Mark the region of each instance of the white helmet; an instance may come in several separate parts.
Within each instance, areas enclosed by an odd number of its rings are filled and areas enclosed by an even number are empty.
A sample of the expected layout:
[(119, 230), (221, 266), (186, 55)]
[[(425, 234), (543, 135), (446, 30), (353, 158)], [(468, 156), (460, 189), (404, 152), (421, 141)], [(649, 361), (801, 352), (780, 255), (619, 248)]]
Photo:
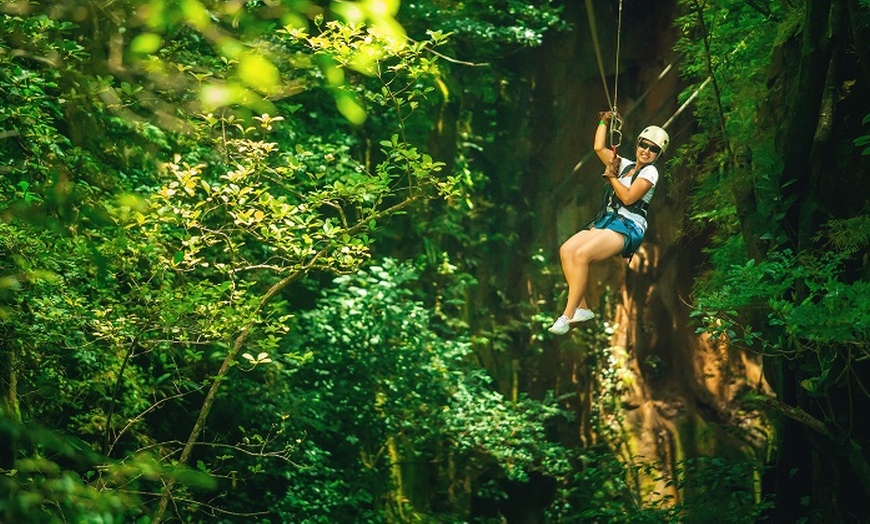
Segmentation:
[(645, 139), (653, 143), (661, 148), (661, 153), (664, 154), (667, 149), (669, 142), (669, 135), (663, 128), (656, 126), (647, 126), (640, 134), (638, 137), (638, 143), (641, 139)]

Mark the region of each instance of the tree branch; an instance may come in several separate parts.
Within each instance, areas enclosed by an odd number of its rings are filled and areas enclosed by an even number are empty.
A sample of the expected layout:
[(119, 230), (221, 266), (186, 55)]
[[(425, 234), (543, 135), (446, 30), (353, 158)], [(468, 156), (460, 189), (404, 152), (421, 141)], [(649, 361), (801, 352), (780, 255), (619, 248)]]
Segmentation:
[(702, 40), (704, 44), (706, 62), (705, 63), (708, 76), (712, 81), (718, 113), (721, 134), (732, 165), (736, 167), (738, 163), (730, 142), (727, 131), (725, 113), (722, 103), (721, 91), (717, 80), (713, 71), (710, 44), (710, 40), (711, 36), (706, 25), (703, 15), (703, 6), (696, 0), (694, 4), (697, 16), (699, 27), (702, 33)]
[(840, 454), (847, 459), (852, 468), (857, 480), (861, 485), (866, 495), (870, 496), (870, 465), (860, 444), (844, 433), (839, 431), (832, 431), (825, 422), (814, 417), (799, 407), (792, 406), (767, 396), (753, 397), (751, 401), (778, 413), (809, 428), (830, 440)]
[[(216, 397), (218, 389), (231, 368), (256, 323), (256, 318), (259, 313), (272, 298), (289, 285), (306, 274), (332, 249), (328, 246), (317, 253), (304, 265), (286, 277), (275, 283), (261, 298), (248, 323), (235, 339), (231, 349), (222, 363), (204, 399), (196, 420), (177, 463), (177, 467), (184, 467), (190, 459), (192, 452), (203, 429)], [(356, 234), (368, 225), (371, 220), (376, 220), (395, 213), (420, 198), (416, 195), (405, 199), (344, 230), (349, 235)], [(163, 519), (171, 498), (171, 493), (175, 483), (175, 478), (170, 478), (165, 484), (157, 509), (153, 517), (152, 524), (159, 524)]]
[[(225, 358), (212, 383), (200, 409), (199, 413), (177, 463), (178, 467), (184, 467), (188, 462), (199, 437), (205, 426), (206, 421), (215, 400), (220, 385), (232, 366), (255, 324), (257, 315), (273, 297), (290, 284), (305, 274), (323, 256), (328, 252), (328, 247), (318, 253), (308, 261), (306, 265), (274, 284), (261, 298), (248, 323), (236, 338), (230, 351)], [(166, 482), (156, 511), (153, 517), (152, 524), (159, 524), (162, 520), (168, 506), (175, 483), (174, 476)]]
[(771, 397), (763, 396), (753, 396), (751, 402), (756, 403), (765, 408), (783, 415), (790, 419), (803, 425), (832, 440), (835, 440), (833, 435), (829, 430), (823, 421), (819, 420), (800, 408), (789, 405)]

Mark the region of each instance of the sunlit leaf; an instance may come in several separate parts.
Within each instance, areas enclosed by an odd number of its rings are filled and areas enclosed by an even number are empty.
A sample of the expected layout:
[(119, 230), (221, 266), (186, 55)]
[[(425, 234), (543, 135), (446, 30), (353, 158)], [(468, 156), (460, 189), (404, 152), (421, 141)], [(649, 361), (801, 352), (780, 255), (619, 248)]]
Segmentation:
[(365, 111), (356, 98), (352, 94), (345, 92), (340, 92), (336, 94), (336, 106), (343, 116), (348, 119), (349, 122), (359, 125), (365, 122), (367, 116)]
[(253, 53), (245, 53), (239, 57), (238, 74), (241, 80), (249, 86), (262, 92), (273, 92), (279, 84), (280, 80), (280, 76), (277, 67), (270, 61), (259, 54)]
[(162, 38), (158, 35), (154, 33), (143, 33), (133, 38), (130, 43), (129, 48), (132, 53), (145, 55), (156, 52), (162, 44)]

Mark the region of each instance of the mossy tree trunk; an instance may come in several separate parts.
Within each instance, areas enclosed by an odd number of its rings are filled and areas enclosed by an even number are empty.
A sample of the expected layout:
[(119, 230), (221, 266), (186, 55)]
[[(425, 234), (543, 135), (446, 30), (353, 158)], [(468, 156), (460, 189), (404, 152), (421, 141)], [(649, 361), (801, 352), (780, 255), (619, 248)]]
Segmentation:
[[(771, 71), (771, 97), (762, 108), (761, 121), (776, 142), (784, 164), (781, 179), (784, 200), (795, 199), (785, 218), (784, 229), (798, 256), (827, 249), (820, 242), (821, 228), (827, 219), (853, 217), (866, 210), (868, 162), (850, 142), (866, 111), (868, 50), (855, 48), (852, 43), (866, 38), (868, 13), (851, 1), (817, 2), (806, 0), (801, 28), (777, 50)], [(813, 376), (812, 360), (819, 357), (800, 347), (791, 347), (795, 360), (772, 359), (765, 365), (782, 406), (776, 470), (767, 480), (777, 500), (776, 518), (785, 522), (807, 517), (808, 507), (823, 521), (838, 521), (846, 515), (862, 522), (870, 516), (866, 502), (870, 494), (866, 450), (862, 454), (859, 442), (866, 442), (870, 433), (853, 419), (853, 413), (864, 413), (869, 406), (867, 396), (833, 387), (819, 399), (800, 384)], [(866, 364), (854, 363), (842, 372), (860, 376), (868, 371)], [(807, 289), (796, 289), (795, 304), (807, 297)], [(844, 355), (851, 350), (845, 346), (832, 349)]]
[(17, 388), (16, 359), (17, 351), (12, 342), (5, 338), (0, 340), (0, 469), (10, 470), (14, 467), (15, 453), (15, 429), (21, 422)]

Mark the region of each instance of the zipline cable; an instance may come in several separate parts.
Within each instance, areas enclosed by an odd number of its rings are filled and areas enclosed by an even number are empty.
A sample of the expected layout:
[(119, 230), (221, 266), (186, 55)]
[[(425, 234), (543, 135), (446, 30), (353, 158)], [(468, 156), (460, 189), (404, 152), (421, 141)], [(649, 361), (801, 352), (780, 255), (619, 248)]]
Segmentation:
[(689, 105), (693, 102), (698, 95), (707, 85), (712, 79), (711, 77), (707, 77), (701, 85), (697, 88), (694, 91), (687, 99), (675, 112), (662, 126), (663, 129), (667, 129), (670, 125), (683, 111)]

